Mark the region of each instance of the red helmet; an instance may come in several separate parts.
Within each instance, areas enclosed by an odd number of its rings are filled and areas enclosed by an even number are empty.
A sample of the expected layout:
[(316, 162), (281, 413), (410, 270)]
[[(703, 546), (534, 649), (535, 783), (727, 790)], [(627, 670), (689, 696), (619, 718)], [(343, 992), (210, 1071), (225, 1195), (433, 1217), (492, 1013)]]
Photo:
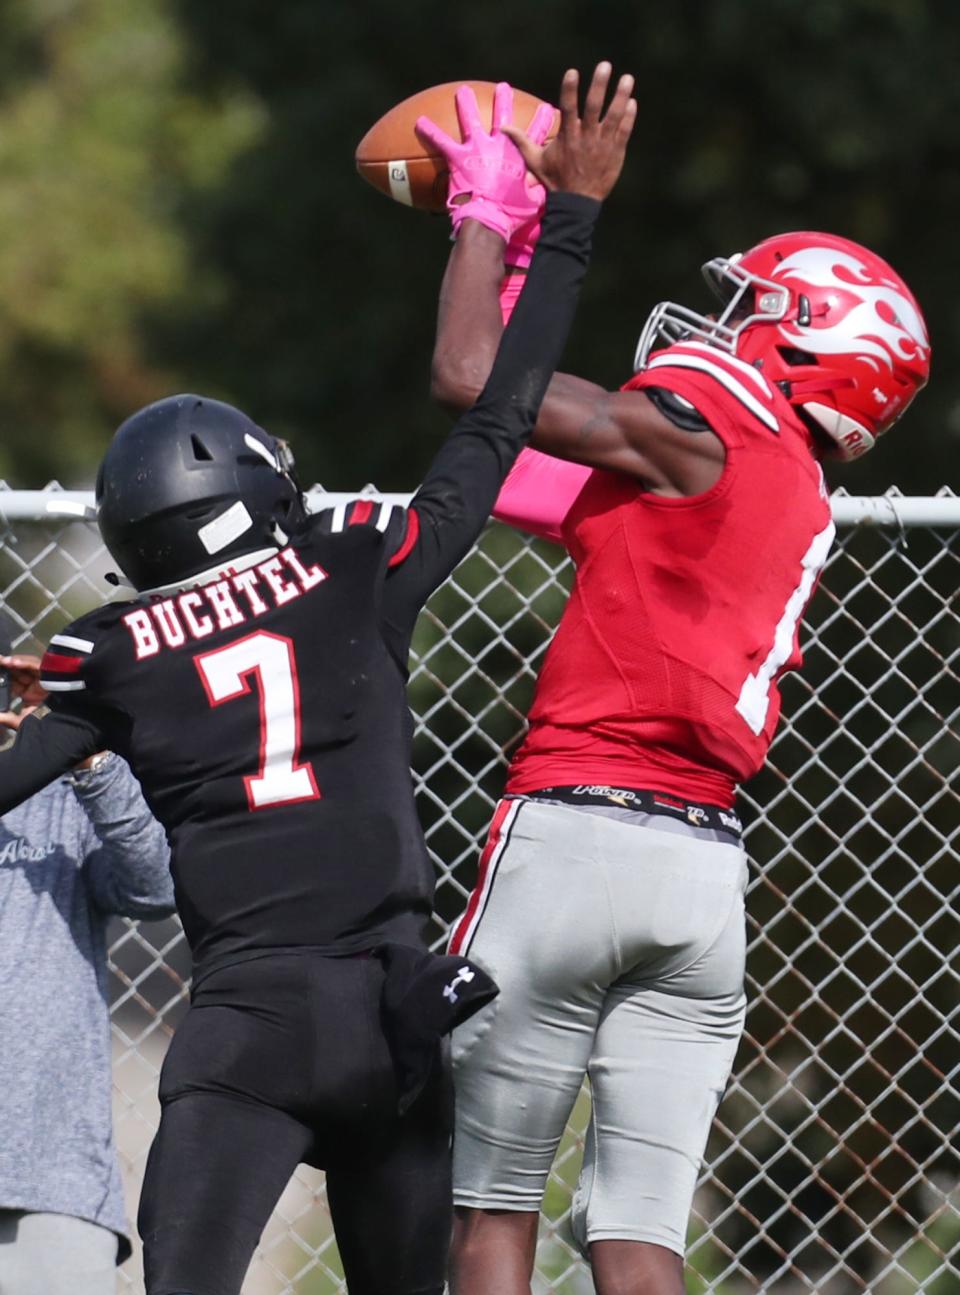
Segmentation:
[(656, 307), (646, 323), (637, 348), (635, 370), (643, 368), (655, 344), (697, 338), (753, 364), (782, 389), (787, 398), (835, 442), (839, 457), (852, 460), (867, 451), (901, 414), (929, 377), (930, 347), (922, 312), (906, 284), (884, 260), (854, 242), (828, 234), (800, 231), (769, 238), (742, 255), (713, 259), (703, 266), (704, 275), (725, 306), (715, 319), (667, 302)]

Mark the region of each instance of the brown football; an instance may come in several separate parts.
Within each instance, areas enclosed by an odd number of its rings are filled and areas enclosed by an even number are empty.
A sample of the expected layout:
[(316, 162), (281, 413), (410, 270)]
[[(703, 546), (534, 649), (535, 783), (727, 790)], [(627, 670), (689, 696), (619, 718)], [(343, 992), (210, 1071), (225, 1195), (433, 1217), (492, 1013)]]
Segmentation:
[[(457, 89), (465, 83), (474, 89), (484, 126), (490, 129), (495, 83), (486, 81), (454, 81), (426, 89), (402, 101), (380, 118), (363, 137), (356, 149), (355, 157), (358, 173), (381, 192), (401, 203), (429, 211), (444, 211), (448, 174), (443, 157), (429, 151), (429, 146), (415, 133), (415, 122), (422, 115), (429, 117), (455, 140), (461, 139), (454, 97)], [(528, 127), (541, 100), (526, 92), (514, 89), (514, 122), (523, 129)], [(560, 123), (557, 113), (548, 138), (554, 138)]]

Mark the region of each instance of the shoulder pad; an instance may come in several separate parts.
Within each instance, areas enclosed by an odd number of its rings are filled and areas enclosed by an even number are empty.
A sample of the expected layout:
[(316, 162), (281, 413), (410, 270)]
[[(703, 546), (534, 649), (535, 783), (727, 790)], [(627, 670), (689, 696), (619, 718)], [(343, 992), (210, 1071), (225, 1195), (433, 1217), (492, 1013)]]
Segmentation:
[(386, 536), (391, 550), (389, 565), (394, 566), (403, 561), (415, 544), (419, 531), (419, 524), (416, 511), (388, 501), (373, 499), (356, 499), (319, 511), (315, 516), (315, 525), (318, 532), (324, 534), (342, 533), (355, 526), (371, 527)]
[(779, 433), (780, 425), (777, 409), (777, 395), (763, 374), (752, 365), (716, 347), (697, 342), (681, 342), (653, 354), (644, 369), (629, 385), (633, 388), (651, 386), (673, 389), (671, 374), (676, 375), (681, 385), (684, 376), (700, 375), (701, 382), (705, 377), (735, 400), (770, 430)]
[(651, 386), (646, 389), (646, 394), (662, 415), (675, 425), (686, 431), (699, 432), (710, 430), (710, 424), (690, 401), (669, 389)]
[(404, 511), (401, 506), (378, 499), (354, 499), (320, 510), (314, 515), (315, 528), (321, 533), (331, 534), (343, 532), (349, 527), (358, 526), (370, 526), (381, 532), (387, 531), (394, 513)]
[(106, 604), (78, 618), (52, 637), (41, 660), (40, 685), (50, 693), (83, 692), (87, 687), (91, 664), (99, 642), (103, 636), (116, 622), (123, 608), (131, 604), (125, 602)]

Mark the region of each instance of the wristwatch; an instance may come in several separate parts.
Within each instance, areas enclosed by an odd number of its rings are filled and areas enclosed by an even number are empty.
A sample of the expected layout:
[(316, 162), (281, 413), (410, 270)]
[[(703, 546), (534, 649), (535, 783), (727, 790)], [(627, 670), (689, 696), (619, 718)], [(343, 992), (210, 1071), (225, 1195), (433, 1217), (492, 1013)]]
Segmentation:
[(84, 768), (76, 768), (66, 775), (68, 780), (75, 786), (83, 786), (109, 762), (114, 759), (114, 753), (110, 751), (102, 751), (93, 756), (89, 764)]

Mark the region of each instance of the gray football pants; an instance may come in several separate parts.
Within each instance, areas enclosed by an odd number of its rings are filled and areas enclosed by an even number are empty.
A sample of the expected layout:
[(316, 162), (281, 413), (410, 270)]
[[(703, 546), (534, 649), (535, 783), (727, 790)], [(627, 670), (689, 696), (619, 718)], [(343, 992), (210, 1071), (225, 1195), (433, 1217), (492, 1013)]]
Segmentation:
[(745, 1017), (744, 976), (746, 859), (740, 846), (621, 821), (565, 805), (517, 800), (501, 802), (467, 920), (460, 925), (457, 951), (474, 959), (497, 979), (500, 997), (455, 1032), (453, 1048), (457, 1102), (454, 1166), (455, 1202), (462, 1207), (538, 1210), (555, 1153), (585, 1075), (589, 1075), (592, 1110), (583, 1167), (574, 1200), (573, 1231), (582, 1248), (602, 1238), (652, 1242), (682, 1254), (691, 1202), (709, 1130), (732, 1067)]

